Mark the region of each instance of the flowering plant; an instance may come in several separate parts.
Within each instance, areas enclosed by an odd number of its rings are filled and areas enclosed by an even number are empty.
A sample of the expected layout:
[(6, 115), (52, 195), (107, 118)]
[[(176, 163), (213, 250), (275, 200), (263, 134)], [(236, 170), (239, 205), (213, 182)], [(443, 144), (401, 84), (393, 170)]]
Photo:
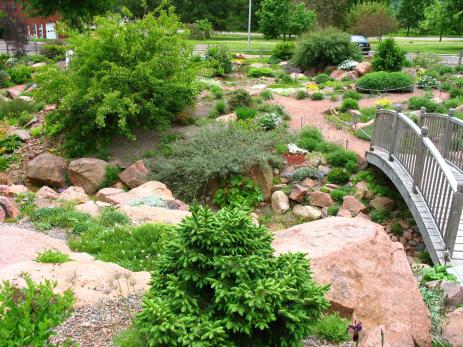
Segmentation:
[(307, 89), (315, 91), (318, 91), (319, 89), (318, 85), (317, 84), (313, 82), (309, 82), (306, 87), (307, 87)]
[(289, 153), (294, 154), (304, 154), (308, 153), (308, 151), (304, 149), (300, 148), (295, 144), (294, 143), (290, 143), (289, 145), (288, 143), (288, 149)]
[(359, 63), (359, 62), (352, 60), (345, 60), (339, 64), (337, 68), (340, 70), (346, 71), (350, 71), (354, 69)]
[(376, 101), (376, 105), (382, 106), (380, 107), (384, 109), (391, 107), (392, 103), (392, 101), (390, 99), (386, 98), (381, 98)]
[(418, 79), (417, 84), (420, 87), (424, 89), (438, 88), (439, 86), (439, 81), (435, 78), (429, 75), (427, 75), (425, 74)]
[(274, 113), (270, 113), (263, 115), (258, 119), (258, 123), (260, 127), (267, 131), (275, 129), (281, 124), (283, 120), (282, 119), (278, 114)]

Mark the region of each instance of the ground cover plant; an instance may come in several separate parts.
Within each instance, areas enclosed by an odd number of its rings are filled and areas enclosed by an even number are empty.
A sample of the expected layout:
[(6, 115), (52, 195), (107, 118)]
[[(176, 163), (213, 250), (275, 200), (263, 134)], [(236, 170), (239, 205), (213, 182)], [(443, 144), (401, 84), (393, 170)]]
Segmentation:
[(198, 198), (207, 195), (211, 184), (238, 175), (243, 175), (255, 165), (282, 165), (282, 158), (275, 152), (275, 147), (278, 143), (285, 142), (286, 134), (278, 129), (271, 131), (253, 131), (234, 126), (213, 125), (205, 127), (191, 138), (175, 142), (171, 147), (171, 156), (154, 160), (151, 167), (153, 179), (166, 183), (176, 196), (185, 201), (191, 202)]
[(36, 96), (44, 102), (57, 104), (57, 109), (48, 115), (46, 128), (49, 135), (64, 134), (65, 148), (70, 155), (79, 155), (105, 145), (110, 137), (117, 134), (133, 138), (133, 129), (142, 126), (157, 128), (166, 127), (183, 108), (193, 102), (196, 90), (194, 82), (195, 70), (190, 57), (192, 48), (185, 32), (180, 31), (181, 24), (174, 14), (160, 10), (155, 14), (147, 14), (143, 19), (123, 21), (119, 15), (95, 19), (95, 30), (82, 33), (74, 33), (67, 40), (74, 53), (70, 68), (63, 70), (51, 66), (36, 74), (37, 89)]
[(0, 284), (0, 340), (4, 346), (3, 342), (8, 342), (7, 346), (15, 347), (26, 346), (42, 346), (47, 345), (48, 339), (53, 333), (53, 329), (71, 315), (74, 298), (72, 293), (69, 289), (62, 294), (53, 293), (57, 284), (47, 280), (41, 283), (34, 283), (28, 274), (24, 274), (23, 277), (27, 286), (20, 288), (7, 281)]
[(70, 256), (57, 250), (53, 250), (49, 249), (39, 253), (36, 258), (35, 261), (42, 263), (48, 263), (59, 264), (64, 263), (68, 261), (70, 261)]
[(151, 288), (144, 300), (143, 307), (135, 326), (141, 338), (152, 345), (170, 345), (174, 344), (212, 346), (267, 346), (271, 345), (286, 346), (301, 346), (301, 341), (310, 334), (310, 329), (318, 320), (322, 312), (329, 306), (324, 296), (328, 288), (317, 285), (312, 277), (309, 263), (301, 253), (290, 253), (274, 257), (271, 234), (266, 228), (255, 226), (247, 213), (236, 209), (224, 209), (214, 213), (203, 207), (193, 207), (193, 216), (185, 219), (178, 228), (178, 232), (163, 251), (152, 275)]
[(263, 201), (263, 196), (262, 192), (255, 182), (250, 178), (238, 175), (231, 178), (229, 183), (223, 188), (218, 189), (214, 196), (213, 201), (216, 204), (221, 207), (231, 206), (251, 209), (257, 206), (259, 202)]

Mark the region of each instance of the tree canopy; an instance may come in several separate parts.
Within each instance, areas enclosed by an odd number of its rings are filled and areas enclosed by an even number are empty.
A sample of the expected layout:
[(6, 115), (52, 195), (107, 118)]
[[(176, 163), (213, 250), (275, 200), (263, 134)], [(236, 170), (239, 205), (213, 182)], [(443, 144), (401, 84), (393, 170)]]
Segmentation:
[(349, 28), (352, 33), (367, 36), (376, 36), (381, 37), (381, 36), (392, 32), (396, 30), (397, 24), (391, 10), (391, 6), (378, 2), (364, 2), (354, 5), (347, 14), (347, 23)]
[(424, 19), (424, 12), (425, 8), (429, 5), (430, 1), (428, 0), (401, 0), (398, 7), (397, 18), (403, 28), (407, 29), (407, 36), (409, 33), (410, 29), (418, 27), (420, 22)]

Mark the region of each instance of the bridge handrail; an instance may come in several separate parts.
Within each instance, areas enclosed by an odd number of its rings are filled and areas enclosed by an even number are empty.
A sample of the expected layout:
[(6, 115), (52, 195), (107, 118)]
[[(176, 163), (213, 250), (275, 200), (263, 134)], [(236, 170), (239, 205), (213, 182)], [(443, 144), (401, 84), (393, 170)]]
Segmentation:
[(454, 248), (463, 209), (463, 185), (458, 183), (447, 162), (428, 134), (428, 128), (418, 126), (407, 116), (397, 111), (383, 110), (378, 107), (371, 145), (371, 149), (380, 148), (388, 152), (390, 161), (397, 160), (407, 172), (413, 181), (413, 192), (422, 196), (448, 249), (452, 255)]
[(428, 127), (429, 131), (429, 136), (433, 142), (439, 149), (442, 155), (447, 161), (450, 164), (459, 170), (463, 172), (463, 120), (453, 117), (455, 111), (453, 109), (449, 110), (449, 114), (445, 115), (437, 113), (427, 113), (425, 108), (423, 107), (420, 112), (420, 124)]

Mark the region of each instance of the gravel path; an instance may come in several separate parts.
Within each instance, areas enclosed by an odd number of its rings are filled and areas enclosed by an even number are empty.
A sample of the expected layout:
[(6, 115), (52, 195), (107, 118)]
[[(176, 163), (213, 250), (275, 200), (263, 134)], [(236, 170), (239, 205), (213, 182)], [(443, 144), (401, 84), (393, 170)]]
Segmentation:
[[(339, 129), (333, 124), (326, 120), (324, 113), (327, 110), (334, 104), (335, 107), (339, 106), (343, 101), (333, 102), (327, 99), (319, 101), (313, 101), (309, 99), (301, 100), (297, 100), (291, 97), (286, 97), (276, 94), (272, 95), (276, 103), (284, 107), (287, 112), (291, 115), (290, 128), (296, 131), (307, 125), (318, 127), (326, 140), (336, 143), (346, 148), (355, 152), (363, 158), (366, 152), (369, 148), (369, 142), (360, 139), (345, 130)], [(375, 106), (377, 100), (385, 97), (395, 103), (402, 103), (407, 101), (410, 97), (424, 95), (424, 91), (418, 89), (412, 93), (391, 94), (360, 100), (358, 105), (362, 108)], [(435, 91), (434, 96), (443, 99), (448, 99), (448, 93)]]

